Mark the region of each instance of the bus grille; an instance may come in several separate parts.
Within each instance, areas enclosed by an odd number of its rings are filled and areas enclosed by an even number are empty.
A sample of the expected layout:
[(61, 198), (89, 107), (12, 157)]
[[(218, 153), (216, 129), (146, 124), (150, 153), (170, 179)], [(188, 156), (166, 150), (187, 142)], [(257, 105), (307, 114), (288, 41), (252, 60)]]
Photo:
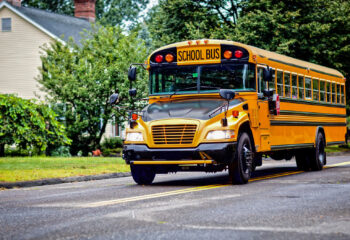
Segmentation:
[(197, 125), (192, 125), (188, 124), (186, 125), (163, 125), (153, 126), (152, 128), (152, 132), (154, 144), (192, 144), (194, 137), (196, 131)]

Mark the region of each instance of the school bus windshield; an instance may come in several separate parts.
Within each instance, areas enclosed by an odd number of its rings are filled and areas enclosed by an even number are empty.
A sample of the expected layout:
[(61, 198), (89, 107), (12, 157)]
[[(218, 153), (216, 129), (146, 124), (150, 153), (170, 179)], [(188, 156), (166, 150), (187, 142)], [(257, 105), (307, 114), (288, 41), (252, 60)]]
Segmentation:
[(254, 64), (217, 64), (213, 65), (185, 66), (172, 66), (152, 67), (150, 70), (150, 94), (166, 94), (190, 92), (195, 92), (199, 93), (208, 92), (214, 92), (220, 89), (234, 89), (238, 91), (255, 91), (256, 87), (255, 76), (255, 68)]

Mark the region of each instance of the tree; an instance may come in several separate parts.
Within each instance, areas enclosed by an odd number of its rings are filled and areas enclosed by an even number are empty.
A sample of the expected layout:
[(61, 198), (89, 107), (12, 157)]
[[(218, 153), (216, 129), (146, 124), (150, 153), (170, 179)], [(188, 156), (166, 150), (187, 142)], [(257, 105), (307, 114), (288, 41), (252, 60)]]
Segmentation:
[[(124, 35), (120, 27), (107, 27), (97, 26), (90, 32), (86, 32), (80, 47), (71, 40), (65, 45), (57, 41), (50, 45), (43, 48), (44, 52), (41, 58), (42, 62), (41, 74), (38, 79), (43, 91), (47, 92), (48, 96), (47, 100), (53, 104), (64, 103), (65, 107), (60, 110), (58, 114), (64, 117), (68, 136), (72, 139), (71, 154), (75, 156), (80, 149), (85, 156), (90, 151), (99, 147), (101, 138), (105, 131), (108, 120), (115, 114), (116, 121), (120, 123), (125, 119), (126, 114), (124, 110), (116, 111), (108, 104), (109, 97), (115, 89), (119, 88), (121, 99), (124, 99), (125, 104), (132, 104), (128, 99), (127, 91), (129, 88), (129, 82), (127, 78), (127, 73), (130, 63), (139, 62), (144, 62), (147, 53), (143, 41), (137, 38), (137, 31), (128, 35)], [(143, 72), (139, 75), (138, 90), (138, 97), (143, 97), (147, 91), (147, 84), (145, 80)]]
[[(149, 1), (150, 0), (96, 0), (96, 20), (103, 25), (109, 25), (113, 26), (120, 25), (126, 22), (133, 23), (137, 22), (139, 17), (139, 13), (145, 8)], [(50, 11), (52, 12), (74, 16), (74, 0), (23, 0), (22, 2), (23, 6), (28, 6)]]
[(60, 14), (71, 15), (69, 16), (74, 16), (74, 1), (70, 0), (22, 0), (22, 5), (28, 7), (32, 7), (41, 9), (46, 10)]
[[(348, 57), (350, 53), (350, 2), (345, 0), (322, 0), (316, 1), (310, 0), (288, 1), (266, 0), (262, 1), (254, 0), (249, 0), (244, 7), (235, 30), (232, 34), (227, 34), (226, 37), (234, 40), (291, 56), (300, 59), (331, 67), (339, 70), (349, 79), (350, 60)], [(350, 93), (348, 87), (347, 89), (347, 97)], [(346, 103), (349, 107), (349, 96)]]
[(4, 152), (5, 144), (15, 144), (24, 149), (31, 147), (37, 148), (43, 152), (49, 144), (56, 145), (62, 145), (69, 144), (70, 142), (66, 135), (64, 126), (55, 119), (56, 115), (49, 107), (41, 103), (38, 103), (33, 100), (27, 100), (14, 96), (15, 95), (0, 94), (0, 156), (4, 156)]
[(157, 47), (172, 43), (191, 39), (210, 38), (225, 38), (225, 33), (230, 32), (234, 29), (239, 16), (240, 6), (240, 0), (203, 0), (199, 1), (183, 0), (160, 0), (158, 5), (154, 7), (150, 12), (147, 22), (151, 36), (153, 40), (153, 45)]

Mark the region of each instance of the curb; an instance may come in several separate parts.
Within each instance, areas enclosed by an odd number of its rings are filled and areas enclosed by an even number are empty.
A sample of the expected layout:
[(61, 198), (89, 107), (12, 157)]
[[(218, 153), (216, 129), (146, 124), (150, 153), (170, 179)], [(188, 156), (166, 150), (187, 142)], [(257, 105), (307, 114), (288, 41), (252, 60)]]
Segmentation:
[(123, 173), (119, 173), (101, 174), (97, 175), (79, 176), (75, 177), (57, 178), (44, 179), (31, 181), (9, 182), (0, 182), (0, 188), (4, 188), (9, 189), (19, 187), (29, 187), (38, 186), (49, 185), (65, 183), (79, 182), (95, 180), (100, 180), (105, 179), (116, 178), (132, 176), (130, 172), (125, 172)]

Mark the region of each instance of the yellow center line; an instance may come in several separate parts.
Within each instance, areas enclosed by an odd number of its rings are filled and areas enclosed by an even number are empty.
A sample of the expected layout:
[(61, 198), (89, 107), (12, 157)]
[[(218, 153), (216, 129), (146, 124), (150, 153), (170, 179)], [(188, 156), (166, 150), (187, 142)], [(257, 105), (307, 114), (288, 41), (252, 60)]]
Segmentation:
[[(204, 186), (189, 188), (177, 190), (165, 192), (152, 194), (124, 198), (97, 202), (82, 204), (78, 206), (82, 207), (98, 207), (118, 204), (123, 203), (139, 201), (144, 200), (164, 197), (188, 193), (193, 192), (201, 191), (224, 187), (231, 186), (231, 184), (213, 184)], [(304, 172), (305, 171), (288, 171), (290, 172), (278, 173), (260, 177), (256, 177), (249, 180), (251, 182), (262, 180), (275, 178), (292, 175), (297, 174)], [(332, 168), (346, 165), (350, 165), (350, 161), (344, 162), (323, 167), (326, 168)]]

